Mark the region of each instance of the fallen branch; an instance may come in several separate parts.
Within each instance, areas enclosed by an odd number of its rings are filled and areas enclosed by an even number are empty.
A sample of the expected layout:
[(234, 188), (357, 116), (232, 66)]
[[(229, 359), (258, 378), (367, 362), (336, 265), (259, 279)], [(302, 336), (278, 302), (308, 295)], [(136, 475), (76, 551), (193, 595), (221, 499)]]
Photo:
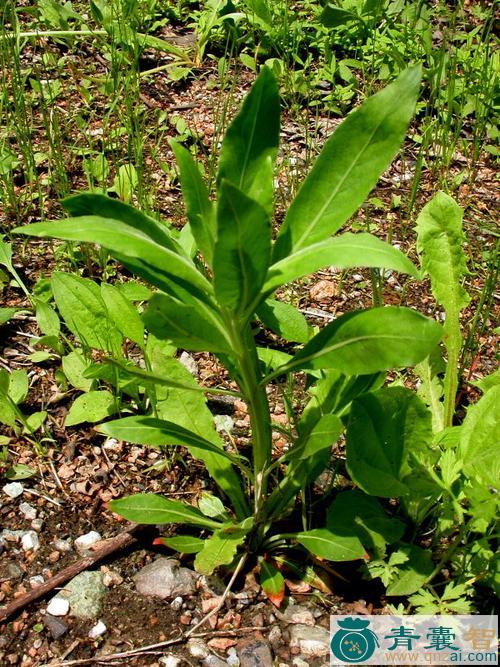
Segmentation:
[(91, 547), (92, 553), (66, 568), (26, 594), (20, 597), (4, 607), (0, 607), (0, 624), (15, 613), (21, 610), (32, 602), (43, 597), (49, 592), (65, 583), (81, 572), (91, 567), (108, 556), (133, 544), (137, 541), (133, 534), (142, 527), (137, 524), (129, 524), (126, 529), (114, 537), (106, 540), (102, 540)]

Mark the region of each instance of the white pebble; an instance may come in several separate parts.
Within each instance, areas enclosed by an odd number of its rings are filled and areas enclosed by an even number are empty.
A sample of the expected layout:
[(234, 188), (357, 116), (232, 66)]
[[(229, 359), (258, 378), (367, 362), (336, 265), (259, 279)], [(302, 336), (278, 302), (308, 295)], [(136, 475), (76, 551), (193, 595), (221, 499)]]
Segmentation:
[(159, 664), (163, 667), (179, 667), (180, 664), (181, 666), (182, 661), (181, 659), (173, 655), (168, 655), (161, 657), (159, 660)]
[(170, 604), (171, 608), (176, 611), (181, 609), (183, 604), (183, 598), (179, 596), (178, 595)]
[(234, 647), (230, 647), (227, 652), (227, 665), (230, 667), (239, 667), (240, 663), (240, 660)]
[(204, 641), (200, 639), (190, 639), (188, 642), (188, 650), (192, 657), (202, 659), (206, 659), (210, 653), (208, 647)]
[(87, 551), (90, 546), (98, 542), (102, 539), (100, 534), (95, 531), (90, 531), (90, 532), (79, 537), (74, 541), (74, 545), (77, 551), (80, 553)]
[(36, 518), (32, 520), (31, 524), (31, 528), (35, 531), (39, 532), (42, 530), (44, 522), (41, 518)]
[(99, 620), (96, 625), (94, 625), (91, 629), (88, 634), (89, 638), (94, 639), (95, 639), (103, 635), (107, 632), (107, 628), (105, 624), (104, 624), (102, 620)]
[(62, 553), (66, 553), (71, 551), (72, 550), (71, 541), (70, 539), (65, 540), (59, 539), (54, 541), (54, 548), (58, 551)]
[(47, 613), (53, 616), (63, 616), (67, 615), (69, 611), (70, 605), (68, 600), (64, 598), (56, 596), (49, 603), (47, 607)]
[(3, 488), (3, 492), (8, 496), (13, 499), (19, 496), (23, 493), (24, 488), (22, 484), (18, 482), (7, 483)]
[(24, 502), (19, 505), (19, 510), (24, 516), (27, 520), (33, 520), (36, 518), (37, 514), (37, 510), (31, 505), (28, 503)]
[(29, 583), (31, 588), (35, 588), (44, 583), (44, 577), (40, 575), (36, 575), (29, 578)]
[(28, 531), (22, 536), (21, 541), (22, 547), (24, 551), (28, 551), (32, 550), (35, 551), (39, 549), (40, 547), (39, 539), (37, 533), (34, 531)]

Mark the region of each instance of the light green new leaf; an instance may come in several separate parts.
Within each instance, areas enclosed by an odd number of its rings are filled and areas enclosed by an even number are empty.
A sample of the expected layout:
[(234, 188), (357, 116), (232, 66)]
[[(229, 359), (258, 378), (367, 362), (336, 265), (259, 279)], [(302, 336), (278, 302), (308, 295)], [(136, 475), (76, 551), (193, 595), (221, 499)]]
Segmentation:
[(399, 551), (404, 551), (409, 558), (400, 566), (396, 579), (387, 587), (386, 594), (390, 596), (404, 596), (409, 595), (421, 589), (433, 572), (434, 566), (432, 561), (431, 552), (412, 545)]
[(180, 181), (187, 214), (193, 236), (199, 249), (210, 266), (212, 265), (213, 255), (216, 233), (216, 222), (213, 205), (209, 198), (208, 191), (204, 182), (198, 166), (187, 149), (182, 146), (177, 142), (172, 140), (170, 145), (175, 155), (179, 169)]
[(272, 211), (273, 193), (273, 163), (279, 144), (280, 118), (280, 102), (277, 82), (270, 69), (263, 67), (249, 94), (245, 98), (241, 109), (229, 127), (222, 144), (217, 181), (218, 189), (224, 179), (229, 181), (247, 196), (258, 202), (269, 215)]
[(500, 386), (500, 367), (496, 371), (487, 376), (476, 381), (472, 381), (471, 384), (477, 387), (484, 393), (495, 387)]
[(210, 517), (225, 521), (229, 521), (229, 517), (225, 508), (222, 502), (219, 498), (208, 492), (202, 492), (199, 500), (198, 501), (198, 507), (203, 514)]
[(137, 310), (131, 302), (122, 293), (117, 287), (106, 283), (101, 283), (101, 295), (107, 309), (110, 318), (123, 336), (136, 343), (142, 350), (144, 347), (144, 326), (141, 318)]
[(87, 378), (84, 374), (90, 364), (85, 358), (82, 352), (78, 350), (74, 350), (62, 358), (62, 369), (69, 383), (74, 387), (82, 391), (86, 392), (90, 391), (93, 385), (93, 379)]
[(213, 310), (210, 314), (212, 319), (207, 319), (204, 312), (193, 308), (191, 304), (184, 304), (167, 295), (161, 294), (155, 294), (151, 299), (148, 308), (143, 317), (146, 327), (158, 338), (171, 341), (176, 347), (188, 350), (232, 354), (232, 347), (226, 337), (223, 326), (218, 316)]
[[(27, 372), (21, 369), (16, 369), (9, 373), (5, 371), (8, 381), (7, 390), (6, 392), (15, 404), (20, 404), (27, 398), (29, 387), (29, 382)], [(0, 392), (2, 391), (0, 387)]]
[(16, 313), (20, 312), (20, 309), (12, 307), (2, 308), (4, 307), (0, 308), (0, 325), (2, 325), (9, 321)]
[(94, 423), (98, 422), (105, 418), (114, 414), (118, 411), (118, 404), (116, 398), (108, 390), (101, 390), (97, 391), (91, 391), (78, 397), (71, 406), (65, 420), (65, 427), (72, 426), (85, 422)]
[(98, 286), (94, 281), (70, 273), (55, 272), (51, 279), (51, 285), (57, 307), (69, 330), (80, 339), (81, 343), (85, 346), (110, 352), (115, 355), (119, 355), (122, 337), (109, 315)]
[(439, 374), (444, 372), (446, 367), (441, 354), (440, 346), (437, 346), (426, 359), (415, 366), (415, 372), (422, 381), (417, 391), (418, 396), (426, 403), (431, 411), (433, 427), (433, 433), (440, 433), (444, 428), (444, 412), (442, 399), (443, 395), (443, 385)]
[(50, 305), (41, 299), (35, 299), (36, 312), (35, 312), (38, 325), (42, 333), (49, 336), (59, 336), (60, 328), (60, 321), (58, 315)]
[(404, 273), (419, 278), (419, 271), (408, 258), (398, 249), (368, 233), (346, 233), (339, 236), (306, 246), (277, 262), (271, 266), (263, 289), (266, 293), (274, 291), (279, 286), (307, 275), (327, 266), (334, 266), (338, 268), (371, 267), (390, 269)]
[(205, 540), (191, 536), (175, 536), (173, 537), (165, 537), (157, 538), (157, 541), (174, 550), (180, 553), (190, 554), (193, 553), (197, 553), (203, 549), (205, 542)]
[(358, 537), (352, 536), (337, 535), (327, 528), (322, 528), (302, 532), (296, 535), (297, 541), (315, 555), (331, 561), (349, 561), (364, 558), (366, 554), (365, 550)]
[(323, 240), (336, 232), (361, 205), (395, 155), (405, 135), (409, 123), (413, 115), (418, 94), (421, 74), (421, 67), (414, 67), (405, 71), (391, 84), (365, 101), (362, 106), (351, 113), (330, 138), (291, 205), (280, 231), (275, 245), (273, 259), (277, 261), (308, 246)]
[(273, 299), (268, 299), (260, 304), (256, 312), (257, 315), (264, 325), (279, 335), (286, 340), (295, 342), (304, 343), (309, 340), (311, 330), (305, 317), (296, 308), (289, 304)]
[(409, 453), (415, 453), (428, 447), (432, 440), (431, 417), (430, 413), (420, 399), (411, 391), (403, 387), (391, 387), (362, 395), (354, 400), (351, 407), (346, 439), (347, 468), (354, 482), (368, 494), (388, 498), (401, 496), (408, 493), (408, 488), (404, 480), (409, 471), (407, 462)]
[(218, 566), (230, 564), (235, 558), (238, 547), (243, 544), (246, 535), (246, 531), (239, 529), (234, 532), (229, 532), (222, 530), (215, 531), (210, 538), (206, 540), (203, 549), (197, 553), (194, 563), (195, 570), (201, 574), (207, 575), (211, 575)]
[(213, 266), (214, 272), (214, 289), (218, 302), (235, 312), (242, 313), (251, 305), (259, 294), (264, 281), (269, 264), (271, 249), (271, 227), (269, 215), (258, 203), (227, 181), (221, 181), (217, 212), (217, 240), (215, 245)]
[(142, 524), (189, 524), (214, 529), (220, 528), (221, 524), (206, 517), (194, 507), (181, 502), (165, 498), (155, 494), (146, 493), (130, 496), (116, 500), (110, 501), (109, 506), (111, 510), (130, 521)]
[(414, 365), (426, 357), (437, 344), (442, 334), (442, 327), (434, 321), (425, 317), (416, 311), (401, 307), (381, 307), (352, 312), (342, 316), (324, 328), (301, 349), (288, 364), (276, 371), (273, 375), (303, 369), (335, 368), (347, 375), (376, 373), (380, 371)]
[(500, 489), (500, 458), (498, 454), (498, 446), (500, 442), (500, 386), (496, 385), (490, 388), (475, 405), (469, 406), (460, 434), (459, 455), (463, 462), (463, 468), (466, 475), (472, 480), (477, 479), (494, 488)]

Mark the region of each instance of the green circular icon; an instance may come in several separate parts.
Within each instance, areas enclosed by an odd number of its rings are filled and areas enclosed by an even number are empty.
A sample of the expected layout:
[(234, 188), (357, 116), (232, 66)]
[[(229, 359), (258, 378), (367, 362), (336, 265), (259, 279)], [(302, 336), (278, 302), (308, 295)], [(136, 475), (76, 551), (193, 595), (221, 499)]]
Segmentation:
[(376, 634), (368, 628), (370, 620), (348, 618), (342, 621), (337, 621), (340, 628), (333, 636), (331, 642), (331, 648), (332, 652), (337, 659), (347, 663), (359, 663), (369, 659), (373, 654), (377, 646), (379, 646)]

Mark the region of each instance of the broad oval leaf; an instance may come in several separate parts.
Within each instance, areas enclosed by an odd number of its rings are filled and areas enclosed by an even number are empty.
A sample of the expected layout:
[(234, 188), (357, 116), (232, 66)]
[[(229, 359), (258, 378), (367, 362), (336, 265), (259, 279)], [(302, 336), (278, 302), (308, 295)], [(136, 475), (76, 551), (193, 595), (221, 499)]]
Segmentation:
[(205, 540), (191, 536), (175, 536), (173, 537), (162, 537), (155, 539), (154, 544), (160, 543), (180, 553), (190, 554), (193, 553), (197, 553), (203, 549), (205, 542)]
[(123, 336), (136, 343), (142, 350), (144, 347), (144, 326), (141, 318), (137, 310), (130, 300), (126, 298), (118, 288), (112, 285), (105, 283), (101, 283), (101, 295), (108, 311), (110, 319), (112, 320)]
[(273, 375), (303, 369), (335, 368), (347, 375), (368, 374), (391, 369), (414, 365), (426, 357), (442, 337), (442, 327), (436, 322), (411, 309), (400, 307), (381, 307), (352, 312), (342, 316), (324, 328), (299, 351), (287, 365), (276, 371)]
[(91, 391), (78, 397), (71, 406), (65, 420), (65, 427), (72, 426), (85, 422), (94, 423), (100, 421), (108, 416), (115, 414), (118, 410), (118, 402), (111, 392), (104, 390)]
[(109, 506), (111, 510), (130, 521), (142, 524), (189, 524), (214, 529), (220, 528), (222, 524), (206, 517), (194, 507), (181, 502), (165, 498), (155, 494), (145, 493), (147, 494), (137, 494), (116, 500), (110, 501)]
[(309, 340), (311, 330), (307, 321), (300, 311), (290, 304), (273, 299), (268, 299), (260, 304), (256, 312), (257, 315), (264, 325), (279, 335), (286, 340), (295, 342), (304, 343)]
[(291, 205), (278, 235), (273, 257), (276, 262), (307, 246), (320, 241), (335, 233), (359, 207), (395, 155), (403, 139), (415, 109), (421, 76), (421, 67), (417, 66), (404, 71), (393, 83), (368, 99), (341, 124), (327, 143)]
[(387, 587), (386, 594), (390, 596), (404, 596), (409, 595), (421, 589), (423, 585), (427, 582), (434, 569), (431, 553), (429, 550), (425, 550), (417, 546), (412, 545), (399, 551), (405, 551), (408, 558), (399, 568), (397, 578)]
[(301, 532), (295, 536), (298, 542), (315, 555), (328, 560), (335, 561), (347, 561), (365, 558), (366, 554), (365, 550), (357, 536), (349, 536), (337, 535), (327, 528), (322, 528)]
[(418, 270), (410, 260), (398, 249), (368, 233), (346, 233), (339, 236), (306, 246), (274, 264), (270, 267), (263, 291), (267, 293), (275, 290), (279, 286), (307, 275), (327, 266), (334, 266), (338, 268), (369, 267), (375, 267), (393, 270), (411, 275), (418, 278), (419, 274)]
[(214, 532), (212, 536), (206, 540), (203, 549), (198, 552), (194, 563), (196, 571), (205, 575), (211, 575), (218, 566), (231, 564), (235, 557), (238, 547), (243, 544), (247, 532), (241, 529), (238, 529), (231, 533), (221, 530)]

